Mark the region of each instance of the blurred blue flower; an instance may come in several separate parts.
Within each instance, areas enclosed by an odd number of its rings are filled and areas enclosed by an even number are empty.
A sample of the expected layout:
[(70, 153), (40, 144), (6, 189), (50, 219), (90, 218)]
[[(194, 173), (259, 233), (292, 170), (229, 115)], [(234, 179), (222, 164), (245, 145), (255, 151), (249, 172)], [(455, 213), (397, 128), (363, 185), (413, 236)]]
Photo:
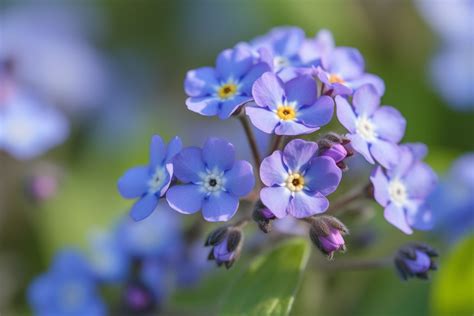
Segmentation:
[(209, 138), (205, 143), (202, 149), (197, 147), (189, 147), (182, 150), (174, 159), (175, 175), (184, 184), (172, 186), (166, 196), (168, 202), (173, 209), (184, 214), (192, 214), (202, 210), (203, 217), (208, 221), (227, 221), (236, 214), (239, 204), (239, 199), (250, 193), (255, 185), (255, 179), (251, 164), (244, 160), (236, 160), (234, 146), (226, 140), (219, 138)]
[(422, 0), (416, 0), (417, 8), (421, 14), (434, 30), (441, 37), (441, 48), (431, 62), (431, 75), (433, 83), (436, 89), (445, 100), (448, 106), (458, 110), (474, 110), (474, 70), (474, 33), (472, 29), (472, 24), (474, 20), (474, 1), (469, 0), (436, 1)]
[(96, 281), (92, 272), (88, 264), (80, 253), (72, 249), (65, 249), (57, 254), (49, 271), (35, 279), (28, 289), (28, 300), (36, 315), (63, 315), (80, 316), (87, 315), (93, 316), (106, 315), (106, 311), (102, 301), (98, 294)]
[(118, 181), (118, 189), (120, 193), (124, 198), (132, 199), (139, 198), (131, 209), (130, 214), (135, 221), (139, 221), (144, 219), (152, 214), (156, 207), (160, 198), (166, 193), (173, 177), (173, 166), (172, 161), (175, 155), (181, 150), (182, 146), (180, 138), (176, 137), (171, 140), (167, 147), (160, 136), (153, 135), (150, 146), (150, 163), (145, 166), (140, 166), (129, 169)]
[(406, 144), (400, 146), (400, 154), (399, 163), (392, 169), (384, 171), (380, 166), (374, 169), (373, 173), (370, 179), (374, 187), (374, 195), (377, 202), (385, 208), (384, 215), (387, 221), (405, 233), (410, 235), (413, 231), (413, 228), (421, 230), (431, 229), (433, 224), (433, 218), (431, 208), (426, 203), (428, 197), (436, 187), (437, 177), (433, 170), (425, 163), (421, 161), (425, 156), (427, 151), (426, 146), (419, 144)]
[(69, 133), (69, 125), (67, 120), (63, 114), (46, 103), (40, 98), (31, 94), (26, 92), (6, 78), (0, 74), (0, 150), (4, 150), (16, 158), (22, 160), (31, 159), (43, 154), (50, 149), (62, 143), (67, 137)]
[(453, 243), (460, 239), (464, 235), (473, 233), (474, 223), (474, 218), (473, 214), (474, 206), (474, 153), (468, 153), (457, 159), (453, 164), (447, 175), (441, 180), (439, 185), (430, 197), (429, 202), (433, 209), (433, 213), (435, 224), (435, 230), (443, 236), (449, 242)]

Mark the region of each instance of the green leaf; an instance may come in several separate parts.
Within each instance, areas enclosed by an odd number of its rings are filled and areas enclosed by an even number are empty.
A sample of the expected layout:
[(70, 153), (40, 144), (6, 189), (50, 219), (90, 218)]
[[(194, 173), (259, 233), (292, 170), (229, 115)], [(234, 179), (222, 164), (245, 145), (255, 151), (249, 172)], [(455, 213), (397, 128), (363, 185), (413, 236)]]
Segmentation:
[(239, 277), (233, 283), (223, 298), (220, 315), (256, 315), (260, 316), (271, 315), (288, 315), (290, 311), (300, 284), (302, 276), (308, 260), (310, 249), (308, 242), (299, 238), (288, 241), (282, 244), (268, 253), (260, 256), (252, 262), (247, 270)]
[(435, 315), (474, 315), (474, 236), (470, 236), (459, 244), (448, 257), (441, 261), (439, 270), (432, 288), (431, 303)]

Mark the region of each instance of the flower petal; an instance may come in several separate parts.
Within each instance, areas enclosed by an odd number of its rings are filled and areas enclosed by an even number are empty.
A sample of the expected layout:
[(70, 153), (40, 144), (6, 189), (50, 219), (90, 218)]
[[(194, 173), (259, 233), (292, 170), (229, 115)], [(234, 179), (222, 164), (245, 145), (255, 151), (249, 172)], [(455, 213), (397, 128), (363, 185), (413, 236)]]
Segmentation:
[(218, 99), (212, 96), (204, 96), (202, 97), (191, 97), (186, 99), (186, 103), (187, 107), (190, 111), (206, 116), (213, 116), (218, 114), (220, 106), (221, 100)]
[(203, 147), (202, 154), (203, 159), (206, 166), (210, 171), (216, 169), (220, 171), (224, 171), (229, 170), (233, 166), (235, 159), (235, 150), (233, 145), (225, 139), (213, 137), (209, 137), (206, 141)]
[(255, 185), (255, 177), (253, 173), (252, 165), (248, 162), (243, 160), (238, 160), (240, 161), (236, 161), (232, 168), (225, 173), (225, 177), (227, 180), (225, 186), (228, 191), (234, 195), (239, 197), (247, 195), (251, 192)]
[(266, 187), (261, 189), (260, 193), (260, 197), (263, 204), (278, 218), (284, 218), (287, 214), (287, 208), (290, 202), (291, 192), (285, 187)]
[(323, 195), (328, 195), (336, 190), (341, 180), (342, 176), (342, 172), (333, 159), (329, 157), (316, 157), (311, 160), (311, 163), (304, 176), (305, 181), (305, 185), (313, 192), (319, 192)]
[(316, 82), (312, 77), (308, 76), (299, 76), (285, 83), (284, 88), (286, 96), (288, 101), (291, 102), (295, 101), (300, 106), (307, 105), (311, 105), (315, 102), (316, 98)]
[(206, 167), (203, 161), (202, 152), (201, 148), (195, 147), (187, 147), (177, 154), (173, 160), (174, 170), (174, 174), (180, 181), (185, 182), (197, 182), (201, 181), (200, 173), (206, 171)]
[(266, 62), (260, 62), (253, 66), (252, 67), (250, 71), (246, 74), (240, 82), (240, 91), (246, 95), (249, 96), (253, 95), (252, 94), (252, 87), (255, 82), (263, 73), (271, 71), (271, 70), (269, 66)]
[(295, 172), (300, 171), (304, 171), (306, 167), (316, 153), (318, 149), (318, 145), (314, 142), (306, 141), (300, 139), (296, 139), (289, 142), (285, 147), (283, 153), (283, 161), (290, 171)]
[(372, 121), (376, 127), (377, 134), (381, 139), (395, 143), (400, 142), (404, 135), (406, 126), (406, 120), (397, 109), (389, 106), (383, 106), (377, 109), (373, 115)]
[(267, 186), (282, 185), (286, 180), (288, 176), (288, 172), (283, 162), (282, 152), (278, 150), (271, 155), (265, 158), (262, 162), (260, 168), (260, 177), (263, 183)]
[(279, 119), (275, 113), (265, 108), (252, 106), (247, 106), (245, 110), (251, 121), (253, 125), (262, 131), (268, 134), (272, 134), (279, 123)]
[(355, 91), (352, 103), (354, 107), (355, 111), (358, 115), (358, 116), (363, 115), (370, 116), (373, 114), (380, 104), (380, 96), (372, 85), (364, 85)]
[(326, 197), (320, 194), (311, 195), (304, 191), (299, 191), (301, 192), (297, 192), (291, 200), (288, 207), (288, 214), (289, 214), (296, 218), (303, 218), (311, 216), (315, 214), (323, 213), (327, 210), (329, 206), (329, 202)]
[(304, 125), (314, 127), (320, 127), (328, 124), (331, 120), (333, 114), (334, 108), (334, 103), (332, 98), (327, 96), (322, 96), (312, 105), (298, 109), (298, 119), (302, 121)]
[(165, 158), (166, 152), (166, 146), (162, 138), (158, 135), (153, 135), (152, 138), (150, 145), (150, 165), (154, 168), (163, 164)]
[(186, 77), (184, 84), (186, 94), (191, 97), (199, 97), (211, 95), (215, 92), (215, 87), (219, 85), (216, 75), (215, 70), (211, 67), (204, 67), (188, 71)]
[(276, 75), (270, 72), (265, 72), (260, 78), (256, 80), (252, 88), (252, 94), (257, 104), (262, 107), (267, 107), (276, 110), (278, 106), (283, 100), (285, 93), (283, 87), (283, 83), (280, 78)]
[(130, 211), (130, 215), (134, 221), (140, 221), (146, 218), (151, 215), (151, 214), (155, 209), (158, 204), (158, 202), (159, 198), (154, 194), (147, 194), (142, 198), (140, 199), (135, 203)]
[(385, 207), (389, 203), (390, 199), (388, 191), (388, 180), (381, 167), (377, 166), (372, 172), (372, 174), (370, 178), (372, 185), (373, 183), (374, 191), (374, 197), (377, 202), (382, 206)]
[(239, 199), (231, 194), (222, 191), (217, 194), (211, 194), (208, 198), (203, 201), (203, 205), (202, 212), (204, 219), (210, 222), (224, 221), (228, 221), (234, 216), (237, 211), (239, 203)]
[(183, 185), (175, 185), (170, 188), (167, 193), (166, 198), (170, 206), (175, 210), (181, 213), (186, 214), (192, 214), (198, 212), (202, 207), (205, 194), (200, 185), (188, 184)]
[(430, 166), (422, 162), (418, 162), (413, 165), (409, 170), (408, 174), (404, 178), (404, 182), (407, 187), (408, 193), (411, 198), (425, 199), (434, 189), (436, 185), (437, 181), (437, 177), (433, 170), (432, 170)]
[(148, 188), (148, 182), (150, 178), (150, 170), (148, 166), (140, 166), (129, 169), (118, 181), (118, 189), (123, 198), (135, 198), (140, 196), (147, 192)]
[(411, 228), (408, 224), (405, 213), (406, 212), (402, 209), (397, 207), (394, 203), (390, 203), (385, 209), (384, 212), (384, 216), (387, 221), (393, 225), (398, 228), (406, 234), (412, 234), (413, 230)]
[(216, 71), (221, 79), (225, 79), (232, 78), (236, 80), (240, 79), (244, 74), (248, 72), (251, 67), (253, 63), (254, 59), (253, 55), (250, 49), (245, 47), (246, 46), (238, 45), (232, 49), (227, 49), (221, 52), (218, 56), (216, 62)]
[(349, 82), (346, 83), (350, 85), (351, 89), (352, 88), (355, 90), (359, 89), (362, 86), (368, 84), (372, 85), (380, 96), (383, 96), (385, 91), (385, 86), (384, 82), (381, 78), (377, 76), (372, 74), (364, 73), (363, 75)]
[(313, 127), (304, 125), (302, 122), (292, 121), (283, 121), (283, 120), (276, 126), (275, 130), (275, 134), (280, 135), (285, 135), (292, 136), (297, 135), (308, 134), (313, 132), (319, 129), (319, 127)]
[(385, 168), (390, 169), (394, 167), (399, 161), (400, 153), (399, 146), (393, 143), (378, 139), (370, 145), (370, 152), (375, 160)]
[(328, 69), (333, 73), (337, 74), (343, 77), (347, 81), (354, 79), (362, 75), (364, 71), (364, 61), (362, 56), (358, 50), (354, 48), (343, 47), (339, 47), (334, 49), (329, 56), (330, 60), (330, 64)]
[(229, 118), (240, 106), (247, 102), (251, 101), (253, 99), (249, 96), (235, 96), (235, 97), (229, 100), (223, 101), (221, 102), (220, 109), (218, 114), (220, 119), (224, 120)]
[(337, 113), (337, 117), (340, 123), (351, 133), (355, 133), (356, 129), (356, 117), (352, 107), (345, 98), (340, 96), (336, 96), (335, 99)]
[(431, 207), (422, 200), (420, 201), (412, 201), (413, 208), (411, 205), (407, 209), (407, 221), (411, 227), (420, 230), (429, 230), (433, 228), (434, 224), (434, 217), (432, 213)]
[(171, 162), (174, 157), (181, 151), (182, 147), (182, 142), (180, 138), (176, 136), (169, 142), (166, 151), (166, 155), (165, 162), (167, 163)]
[(362, 155), (369, 163), (373, 164), (375, 163), (370, 153), (368, 144), (362, 137), (357, 134), (349, 134), (345, 136), (351, 140), (351, 146), (354, 150)]

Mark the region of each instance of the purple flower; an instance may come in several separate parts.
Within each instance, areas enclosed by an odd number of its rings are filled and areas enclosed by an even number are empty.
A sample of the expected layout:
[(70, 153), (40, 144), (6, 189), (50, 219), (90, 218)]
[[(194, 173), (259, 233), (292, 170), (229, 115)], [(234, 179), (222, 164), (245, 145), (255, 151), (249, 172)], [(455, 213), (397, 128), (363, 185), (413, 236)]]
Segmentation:
[(422, 279), (427, 279), (429, 270), (436, 270), (437, 266), (433, 258), (438, 256), (438, 254), (434, 249), (429, 246), (420, 244), (411, 244), (403, 247), (399, 249), (395, 257), (395, 265), (398, 272), (402, 279), (406, 280), (411, 277), (416, 277)]
[(208, 67), (204, 67), (189, 71), (187, 73), (184, 85), (186, 94), (189, 96), (186, 101), (187, 109), (205, 116), (211, 116), (218, 115), (220, 119), (226, 119), (232, 115), (242, 104), (252, 100), (251, 89), (254, 82), (262, 73), (269, 70), (268, 64), (261, 62), (257, 62), (253, 51), (246, 44), (240, 44), (232, 49), (227, 49), (220, 53), (216, 61), (216, 68)]
[(325, 86), (325, 93), (335, 95), (351, 95), (353, 91), (366, 84), (373, 85), (377, 94), (381, 96), (384, 94), (385, 88), (383, 80), (376, 75), (365, 73), (364, 59), (358, 50), (354, 48), (344, 47), (331, 48), (330, 41), (326, 40), (329, 44), (326, 44), (325, 52), (321, 59), (321, 66), (316, 68), (316, 75)]
[(319, 237), (319, 241), (321, 246), (321, 249), (326, 253), (331, 256), (334, 252), (345, 249), (345, 243), (340, 231), (337, 229), (331, 227), (328, 235)]
[(273, 71), (276, 73), (280, 72), (286, 68), (291, 67), (300, 66), (301, 62), (299, 54), (300, 49), (305, 40), (305, 33), (301, 28), (285, 26), (283, 27), (277, 27), (272, 29), (265, 35), (255, 38), (251, 43), (252, 47), (257, 50), (262, 48), (268, 50), (272, 57), (271, 64)]
[(348, 234), (348, 230), (344, 224), (336, 218), (331, 216), (319, 216), (317, 217), (311, 218), (311, 224), (310, 228), (309, 233), (310, 238), (316, 247), (329, 257), (329, 259), (332, 259), (335, 252), (340, 251), (344, 252), (346, 249), (345, 242), (342, 236)]
[(347, 100), (340, 96), (336, 96), (337, 116), (342, 125), (349, 131), (348, 137), (351, 141), (351, 145), (353, 149), (363, 155), (368, 162), (372, 164), (376, 161), (384, 167), (389, 168), (398, 162), (399, 152), (397, 144), (402, 138), (404, 134), (406, 125), (406, 121), (402, 116), (399, 111), (392, 107), (388, 106), (379, 107), (380, 103), (380, 97), (371, 85), (365, 85), (357, 90), (354, 94), (351, 106)]
[(262, 75), (255, 83), (252, 90), (256, 105), (247, 107), (246, 112), (254, 126), (266, 133), (274, 133), (278, 135), (295, 135), (312, 133), (331, 120), (333, 112), (333, 102), (331, 98), (326, 96), (317, 99), (316, 92), (316, 83), (310, 76), (299, 76), (285, 83), (275, 74), (268, 72)]
[(425, 202), (428, 196), (436, 186), (437, 179), (436, 175), (430, 167), (421, 161), (426, 153), (426, 146), (419, 144), (414, 145), (401, 145), (399, 162), (394, 169), (384, 171), (380, 166), (374, 170), (370, 179), (374, 187), (374, 196), (377, 202), (385, 208), (384, 215), (387, 221), (407, 234), (412, 234), (412, 228), (423, 230), (430, 229), (432, 225), (432, 216), (430, 208)]
[(163, 196), (167, 191), (173, 176), (173, 167), (172, 160), (177, 153), (181, 150), (182, 146), (181, 140), (177, 137), (171, 140), (167, 147), (160, 136), (156, 135), (152, 137), (150, 148), (150, 163), (145, 166), (140, 166), (129, 169), (118, 181), (118, 188), (121, 195), (125, 198), (132, 199), (139, 198), (132, 208), (130, 212), (131, 217), (136, 221), (142, 220), (150, 215), (157, 206), (159, 198)]
[(179, 212), (185, 214), (191, 214), (202, 210), (203, 217), (208, 221), (226, 221), (233, 217), (239, 207), (239, 198), (244, 196), (251, 192), (255, 184), (255, 180), (251, 164), (243, 160), (236, 161), (234, 146), (225, 140), (218, 138), (209, 138), (205, 143), (202, 149), (197, 147), (189, 147), (182, 150), (174, 159), (175, 175), (183, 184), (173, 186), (168, 192), (166, 197), (170, 206)]
[(94, 277), (87, 263), (81, 253), (71, 249), (66, 249), (57, 254), (49, 271), (35, 279), (29, 287), (28, 292), (28, 301), (36, 315), (85, 315), (98, 316), (106, 314), (105, 307), (99, 295)]
[(335, 191), (341, 179), (342, 171), (338, 168), (333, 159), (326, 157), (319, 157), (315, 156), (318, 149), (318, 144), (297, 139), (287, 144), (283, 151), (276, 151), (270, 156), (265, 158), (261, 164), (260, 175), (262, 181), (266, 186), (261, 190), (260, 195), (261, 200), (266, 207), (278, 218), (282, 218), (289, 214), (294, 217), (299, 218), (304, 218), (315, 214), (322, 213), (328, 208), (329, 202), (325, 196)]

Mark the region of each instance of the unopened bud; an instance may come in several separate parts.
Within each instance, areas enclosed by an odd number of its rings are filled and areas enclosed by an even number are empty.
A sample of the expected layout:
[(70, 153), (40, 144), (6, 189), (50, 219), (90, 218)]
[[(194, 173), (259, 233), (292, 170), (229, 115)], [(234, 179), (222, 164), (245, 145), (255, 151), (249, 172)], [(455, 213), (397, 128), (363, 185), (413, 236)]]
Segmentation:
[(272, 223), (276, 218), (276, 217), (269, 209), (262, 206), (256, 208), (253, 213), (252, 216), (254, 220), (258, 225), (261, 230), (265, 233), (269, 233), (272, 229)]
[(205, 246), (212, 246), (211, 250), (208, 257), (209, 260), (215, 260), (218, 266), (224, 265), (228, 270), (238, 258), (240, 255), (243, 239), (243, 235), (242, 231), (238, 228), (231, 226), (226, 226), (217, 229), (210, 234), (206, 242)]
[(340, 251), (344, 252), (346, 249), (345, 242), (342, 236), (348, 234), (348, 230), (343, 223), (336, 218), (331, 216), (320, 216), (312, 219), (309, 234), (310, 237), (315, 246), (319, 249), (331, 259), (333, 258), (335, 252)]
[(347, 157), (353, 156), (353, 151), (350, 145), (350, 140), (343, 136), (333, 133), (329, 133), (322, 137), (318, 142), (319, 149), (318, 156), (326, 156), (331, 158), (335, 161), (337, 166), (344, 171), (347, 171), (347, 166), (344, 161)]
[(419, 244), (409, 244), (399, 249), (394, 259), (396, 268), (401, 278), (405, 280), (415, 277), (422, 279), (429, 279), (428, 271), (432, 270), (437, 270), (437, 265), (433, 259), (439, 255), (433, 248), (427, 245)]

